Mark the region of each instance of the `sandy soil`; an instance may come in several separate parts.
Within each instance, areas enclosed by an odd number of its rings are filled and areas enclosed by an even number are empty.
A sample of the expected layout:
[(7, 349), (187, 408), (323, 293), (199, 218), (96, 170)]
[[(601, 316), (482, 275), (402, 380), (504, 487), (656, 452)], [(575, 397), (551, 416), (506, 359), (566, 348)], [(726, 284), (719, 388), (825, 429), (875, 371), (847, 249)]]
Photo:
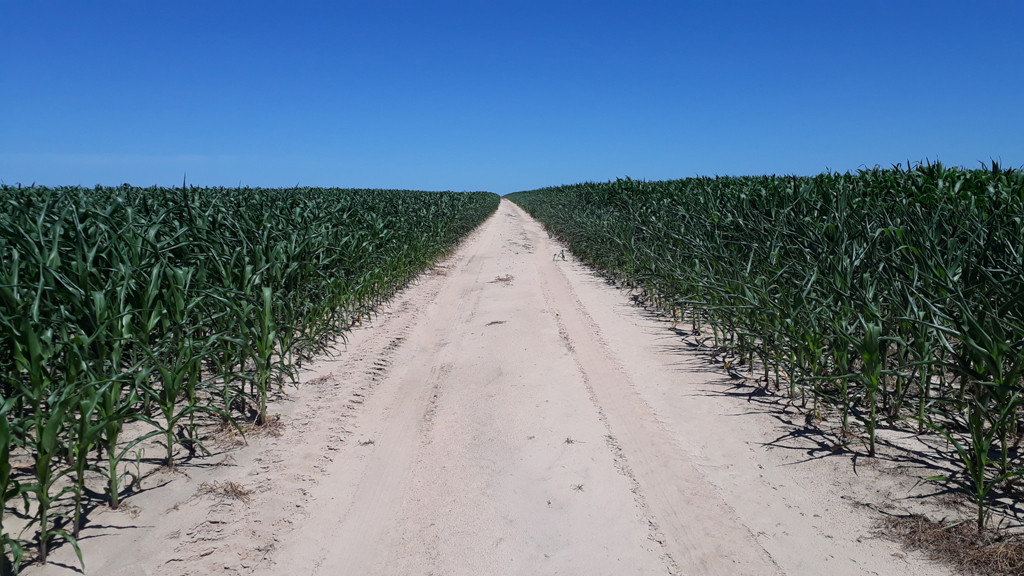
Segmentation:
[[(684, 345), (669, 323), (630, 305), (626, 295), (574, 262), (535, 222), (508, 201), (454, 255), (400, 295), (374, 321), (357, 330), (332, 358), (319, 361), (305, 376), (306, 383), (273, 406), (281, 418), (273, 434), (250, 435), (244, 447), (223, 442), (211, 457), (150, 474), (122, 510), (93, 509), (81, 541), (88, 575), (258, 574), (349, 575), (693, 574), (698, 575), (935, 575), (949, 572), (877, 535), (874, 526), (881, 514), (914, 508), (915, 478), (892, 471), (888, 461), (829, 456), (812, 434), (803, 434), (799, 413), (751, 394), (700, 351)], [(47, 567), (31, 566), (30, 575), (71, 575), (77, 563), (64, 545)]]

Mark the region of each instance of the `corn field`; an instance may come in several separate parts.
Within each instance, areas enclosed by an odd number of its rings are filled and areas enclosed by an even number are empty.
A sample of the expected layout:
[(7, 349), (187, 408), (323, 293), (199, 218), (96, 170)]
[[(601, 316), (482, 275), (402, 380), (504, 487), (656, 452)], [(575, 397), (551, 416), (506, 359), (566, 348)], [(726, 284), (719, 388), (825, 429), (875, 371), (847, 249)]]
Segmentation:
[[(247, 420), (258, 426), (267, 420), (268, 391), (298, 379), (301, 362), (320, 352), (440, 258), (498, 207), (497, 194), (324, 189), (137, 188), (126, 185), (119, 187), (0, 187), (0, 458), (0, 520), (1, 572), (17, 571), (26, 557), (46, 563), (48, 550), (62, 540), (77, 549), (83, 506), (99, 495), (113, 509), (128, 492), (126, 462), (141, 441), (157, 440), (162, 446), (164, 464), (171, 468), (184, 454), (204, 451), (196, 430), (199, 420), (219, 419), (230, 425)], [(28, 528), (11, 534), (3, 523), (15, 512)], [(125, 424), (142, 423), (148, 432), (123, 439)]]
[(507, 196), (543, 223), (584, 262), (634, 290), (640, 300), (674, 317), (691, 337), (728, 357), (727, 371), (745, 371), (769, 392), (785, 394), (814, 417), (837, 420), (835, 447), (875, 456), (876, 430), (887, 427), (937, 433), (946, 439), (958, 473), (929, 478), (957, 486), (973, 499), (978, 530), (983, 530), (994, 494), (1020, 499), (1013, 481), (1023, 472), (1021, 412), (1024, 365), (1024, 171), (1002, 169), (997, 164), (974, 170), (947, 168), (938, 163), (810, 177), (725, 177), (646, 182), (631, 179), (548, 188)]

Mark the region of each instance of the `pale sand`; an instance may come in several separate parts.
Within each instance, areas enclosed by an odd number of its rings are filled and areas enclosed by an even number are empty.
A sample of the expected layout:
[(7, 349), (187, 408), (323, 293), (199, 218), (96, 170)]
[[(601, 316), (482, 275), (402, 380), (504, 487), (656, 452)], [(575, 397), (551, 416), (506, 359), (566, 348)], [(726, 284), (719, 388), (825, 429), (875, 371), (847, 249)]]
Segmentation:
[[(280, 435), (250, 436), (247, 446), (221, 450), (214, 456), (150, 475), (124, 511), (95, 510), (82, 536), (87, 575), (273, 574), (320, 575), (629, 575), (633, 574), (754, 575), (931, 575), (951, 573), (873, 533), (880, 509), (907, 510), (915, 478), (886, 473), (884, 463), (859, 460), (856, 475), (848, 457), (811, 458), (815, 445), (791, 434), (797, 415), (731, 395), (737, 384), (699, 352), (684, 345), (668, 323), (628, 304), (628, 297), (572, 260), (552, 260), (563, 248), (518, 208), (504, 200), (498, 212), (443, 263), (397, 297), (379, 317), (353, 333), (348, 344), (304, 374), (304, 384), (270, 408), (281, 415)], [(252, 492), (247, 502), (202, 492), (203, 482), (235, 482)], [(65, 545), (52, 557), (60, 564), (31, 568), (27, 574), (72, 574), (73, 556)]]

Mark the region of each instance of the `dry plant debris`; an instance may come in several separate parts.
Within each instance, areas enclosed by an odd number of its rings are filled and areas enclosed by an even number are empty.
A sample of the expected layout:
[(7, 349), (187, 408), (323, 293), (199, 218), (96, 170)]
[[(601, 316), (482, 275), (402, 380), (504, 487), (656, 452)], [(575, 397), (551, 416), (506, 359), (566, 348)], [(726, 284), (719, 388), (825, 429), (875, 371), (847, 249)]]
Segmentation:
[(279, 437), (282, 435), (285, 424), (281, 421), (279, 413), (267, 418), (264, 423), (260, 425), (252, 424), (246, 425), (242, 427), (245, 435), (260, 436), (266, 436)]
[(881, 530), (882, 534), (899, 542), (911, 549), (924, 551), (932, 559), (950, 564), (963, 573), (990, 576), (1018, 576), (1024, 573), (1024, 535), (1014, 534), (1007, 531), (988, 531), (978, 532), (974, 523), (969, 520), (952, 524), (931, 520), (921, 515), (894, 516), (886, 519)]
[(253, 491), (236, 482), (230, 481), (218, 482), (214, 482), (203, 482), (199, 487), (197, 493), (204, 495), (213, 495), (245, 502), (249, 502)]

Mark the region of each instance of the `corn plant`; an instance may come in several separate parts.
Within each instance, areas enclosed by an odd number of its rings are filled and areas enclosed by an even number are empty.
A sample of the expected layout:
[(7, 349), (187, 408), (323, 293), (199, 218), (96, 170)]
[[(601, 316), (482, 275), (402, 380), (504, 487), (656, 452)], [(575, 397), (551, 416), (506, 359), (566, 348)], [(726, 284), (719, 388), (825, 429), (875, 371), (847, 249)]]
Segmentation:
[[(10, 399), (6, 399), (0, 407), (0, 505), (4, 508), (13, 500), (25, 494), (23, 486), (12, 476), (11, 451), (15, 439), (8, 421), (8, 415), (11, 405)], [(0, 569), (4, 574), (8, 571), (18, 573), (24, 553), (20, 542), (6, 533), (3, 523), (3, 518), (0, 514)], [(25, 501), (26, 510), (29, 505), (26, 496)]]
[(972, 494), (982, 519), (986, 500), (1022, 467), (1019, 445), (1021, 372), (1018, 363), (1023, 345), (1021, 298), (1024, 282), (1024, 172), (993, 165), (970, 171), (934, 163), (804, 177), (695, 178), (652, 183), (625, 179), (520, 192), (507, 196), (543, 223), (581, 259), (638, 295), (636, 300), (676, 318), (690, 318), (693, 341), (714, 346), (718, 358), (760, 363), (763, 387), (784, 390), (791, 401), (824, 418), (834, 411), (840, 423), (838, 447), (857, 437), (869, 456), (876, 454), (876, 433), (883, 427), (932, 429), (955, 440), (961, 474), (948, 478)]
[[(91, 469), (102, 472), (106, 504), (117, 509), (125, 492), (123, 459), (139, 452), (142, 443), (158, 437), (167, 466), (175, 466), (175, 447), (204, 450), (195, 432), (208, 416), (232, 425), (254, 405), (258, 424), (266, 421), (270, 387), (299, 379), (298, 364), (320, 352), (440, 257), (498, 207), (498, 196), (487, 193), (414, 192), (385, 190), (172, 188), (0, 187), (0, 346), (0, 493), (4, 512), (0, 520), (0, 537), (6, 565), (15, 569), (29, 552), (28, 541), (9, 533), (7, 507), (22, 499), (32, 520), (22, 533), (32, 534), (41, 562), (61, 540), (76, 547)], [(68, 530), (54, 529), (54, 510), (68, 510)], [(131, 421), (149, 426), (124, 440), (124, 426)], [(30, 468), (10, 466), (15, 458), (31, 460)]]

